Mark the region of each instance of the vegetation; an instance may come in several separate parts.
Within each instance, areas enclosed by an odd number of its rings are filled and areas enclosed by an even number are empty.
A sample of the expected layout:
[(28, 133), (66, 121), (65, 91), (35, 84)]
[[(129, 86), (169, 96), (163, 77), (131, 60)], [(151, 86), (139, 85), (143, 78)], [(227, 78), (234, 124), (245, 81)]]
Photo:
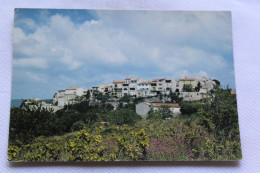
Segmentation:
[(242, 158), (240, 144), (236, 97), (230, 94), (230, 88), (224, 89), (216, 87), (213, 92), (211, 98), (200, 102), (180, 102), (182, 114), (178, 117), (173, 118), (171, 112), (168, 107), (163, 107), (154, 112), (150, 112), (146, 120), (137, 115), (131, 107), (140, 100), (133, 99), (133, 103), (131, 103), (129, 98), (126, 97), (120, 100), (126, 104), (114, 111), (111, 105), (104, 103), (94, 106), (90, 106), (88, 100), (68, 106), (62, 110), (55, 112), (42, 108), (40, 104), (34, 107), (28, 105), (24, 105), (19, 108), (11, 108), (10, 131), (8, 154), (9, 160), (18, 161), (117, 161), (140, 160), (236, 160)]
[(184, 84), (183, 87), (183, 92), (192, 92), (193, 91), (192, 86), (191, 84)]

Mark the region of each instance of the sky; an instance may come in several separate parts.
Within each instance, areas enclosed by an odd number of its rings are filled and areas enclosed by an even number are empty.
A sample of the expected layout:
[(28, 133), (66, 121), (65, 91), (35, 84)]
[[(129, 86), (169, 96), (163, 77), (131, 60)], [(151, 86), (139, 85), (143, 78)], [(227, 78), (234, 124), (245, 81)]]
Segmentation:
[(147, 81), (157, 78), (164, 78), (179, 79), (185, 77), (206, 77), (219, 80), (222, 87), (228, 86), (235, 90), (235, 83), (233, 57), (231, 13), (226, 11), (134, 11), (94, 10), (42, 9), (16, 9), (14, 18), (13, 43), (12, 99), (26, 99), (34, 97), (44, 99), (52, 98), (55, 92), (59, 90), (77, 86), (87, 89), (100, 84), (111, 84), (113, 80), (123, 80), (127, 77), (137, 77)]

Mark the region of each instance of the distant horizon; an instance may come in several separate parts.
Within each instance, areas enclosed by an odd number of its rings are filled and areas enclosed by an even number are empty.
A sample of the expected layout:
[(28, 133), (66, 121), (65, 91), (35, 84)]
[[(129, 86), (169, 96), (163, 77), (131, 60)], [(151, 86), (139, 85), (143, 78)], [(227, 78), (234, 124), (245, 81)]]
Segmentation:
[(235, 83), (233, 53), (231, 13), (226, 11), (181, 11), (121, 10), (79, 10), (57, 9), (17, 9), (15, 11), (14, 21), (13, 54), (12, 99), (29, 98), (36, 97), (42, 99), (50, 99), (58, 89), (65, 89), (71, 86), (79, 86), (87, 89), (100, 84), (111, 84), (113, 80), (122, 80), (126, 77), (131, 76), (143, 79), (167, 78), (178, 79), (185, 76), (198, 78), (204, 76), (219, 80), (224, 88), (228, 85), (235, 90)]

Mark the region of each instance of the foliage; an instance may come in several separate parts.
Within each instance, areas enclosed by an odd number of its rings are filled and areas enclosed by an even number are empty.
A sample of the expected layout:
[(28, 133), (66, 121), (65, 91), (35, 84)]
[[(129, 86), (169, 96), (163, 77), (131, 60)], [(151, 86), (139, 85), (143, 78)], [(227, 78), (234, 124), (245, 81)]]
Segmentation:
[(33, 105), (31, 105), (23, 104), (21, 108), (11, 108), (10, 119), (10, 131), (9, 133), (10, 145), (17, 144), (15, 145), (20, 145), (25, 143), (29, 143), (31, 141), (36, 137), (41, 135), (50, 136), (51, 136), (55, 134), (61, 134), (63, 128), (61, 122), (59, 122), (56, 114), (54, 114), (52, 110), (46, 110), (48, 109), (42, 107), (41, 104)]
[(149, 111), (148, 114), (147, 119), (158, 119), (156, 120), (162, 119), (162, 117), (159, 113), (158, 111)]
[(199, 123), (200, 124), (205, 127), (208, 131), (213, 132), (214, 136), (219, 140), (223, 139), (223, 137), (230, 139), (235, 139), (236, 135), (237, 137), (239, 133), (238, 118), (236, 97), (230, 94), (230, 90), (228, 89), (225, 90), (221, 89), (217, 89), (213, 94), (211, 101), (207, 104), (207, 109), (200, 109), (197, 114), (198, 119)]
[(62, 136), (48, 137), (50, 138), (40, 137), (36, 138), (32, 143), (24, 145), (20, 147), (14, 146), (10, 146), (8, 150), (8, 156), (9, 160), (22, 161), (113, 161), (144, 160), (155, 160), (159, 161), (168, 160), (235, 160), (241, 158), (241, 150), (239, 141), (226, 140), (223, 144), (215, 139), (213, 135), (195, 122), (188, 119), (180, 119), (178, 118), (170, 120), (142, 120), (131, 126), (126, 125), (120, 126), (109, 125), (103, 126), (98, 123), (91, 128), (82, 130), (78, 132), (70, 133)]
[(105, 146), (102, 145), (102, 136), (100, 135), (103, 130), (103, 128), (102, 126), (95, 128), (95, 133), (92, 133), (92, 134), (85, 129), (84, 129), (79, 132), (78, 133), (77, 137), (70, 140), (69, 141), (69, 150), (71, 155), (69, 158), (69, 160), (74, 161), (104, 161), (105, 159), (103, 155), (103, 151), (106, 149)]
[[(103, 130), (103, 126), (98, 126), (92, 131), (89, 129), (84, 129), (73, 135), (55, 138), (45, 138), (41, 136), (37, 138), (30, 144), (24, 145), (20, 148), (16, 146), (9, 146), (8, 151), (8, 159), (14, 161), (100, 161), (123, 160), (143, 160), (147, 154), (146, 149), (149, 145), (149, 140), (144, 129), (138, 130), (140, 131), (131, 130), (126, 126), (122, 126), (122, 130), (127, 133), (114, 137), (115, 144), (111, 146), (115, 149), (111, 149), (110, 141), (105, 140), (102, 134)], [(110, 140), (113, 138), (109, 138)]]
[(219, 81), (216, 79), (211, 80), (214, 81), (216, 85), (215, 86), (214, 88), (219, 88), (221, 84), (220, 81)]
[(162, 106), (160, 107), (159, 108), (158, 113), (162, 119), (172, 118), (173, 117), (173, 113), (170, 108), (169, 106)]
[(168, 107), (162, 107), (157, 111), (149, 112), (147, 120), (142, 120), (131, 107), (131, 103), (120, 109), (113, 111), (113, 107), (108, 104), (102, 104), (95, 106), (90, 106), (86, 100), (76, 104), (71, 105), (66, 109), (55, 112), (42, 108), (40, 102), (33, 106), (24, 104), (19, 108), (11, 108), (10, 133), (8, 153), (8, 159), (15, 161), (97, 161), (160, 160), (236, 160), (242, 158), (239, 132), (236, 97), (230, 94), (230, 89), (215, 88), (210, 98), (203, 102), (181, 102), (182, 111), (183, 115), (172, 119), (167, 119), (173, 115)]
[(183, 116), (184, 115), (191, 115), (195, 113), (197, 113), (198, 110), (202, 108), (206, 107), (206, 105), (200, 102), (182, 102), (180, 103), (181, 109), (182, 110), (180, 110)]
[(133, 124), (137, 121), (141, 119), (140, 115), (139, 115), (130, 109), (129, 109), (121, 108), (123, 109), (116, 110), (112, 112), (110, 112), (107, 114), (108, 118), (107, 121), (113, 124), (119, 125), (128, 124)]
[(181, 99), (175, 91), (175, 93), (170, 90), (170, 92), (169, 97), (170, 97), (172, 102), (179, 103), (182, 101), (182, 97)]
[[(70, 111), (71, 110), (75, 110), (79, 112), (83, 113), (87, 112), (90, 108), (89, 103), (88, 101), (84, 101), (77, 103), (69, 106)], [(66, 107), (65, 110), (67, 109)]]
[(131, 103), (129, 102), (132, 100), (132, 96), (130, 95), (125, 95), (119, 99), (119, 102)]
[(73, 124), (71, 128), (71, 131), (78, 131), (83, 129), (85, 125), (86, 124), (82, 121), (78, 121), (74, 123)]
[(95, 97), (96, 99), (102, 101), (100, 102), (104, 103), (108, 101), (109, 98), (110, 100), (110, 97), (108, 93), (102, 94), (104, 93), (99, 92), (98, 93)]
[(192, 92), (193, 90), (192, 89), (192, 85), (190, 84), (184, 84), (183, 86), (183, 90), (182, 88), (183, 92)]
[(196, 87), (195, 86), (195, 91), (198, 92), (199, 92), (200, 88), (202, 87), (200, 82), (199, 81)]

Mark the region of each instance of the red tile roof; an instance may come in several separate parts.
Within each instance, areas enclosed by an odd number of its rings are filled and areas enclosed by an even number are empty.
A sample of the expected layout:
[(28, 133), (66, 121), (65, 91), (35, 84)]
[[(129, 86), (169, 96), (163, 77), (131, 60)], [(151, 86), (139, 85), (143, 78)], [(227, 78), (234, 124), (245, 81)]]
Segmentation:
[(113, 81), (113, 83), (125, 83), (124, 79), (123, 81), (114, 80), (116, 81)]
[(153, 82), (157, 82), (161, 80), (166, 80), (164, 79), (154, 79)]
[(67, 90), (75, 90), (81, 87), (71, 87), (66, 89)]
[(146, 81), (138, 83), (139, 84), (151, 84), (153, 83), (149, 81)]
[(231, 95), (236, 95), (236, 91), (231, 91)]
[(155, 107), (167, 106), (170, 107), (180, 107), (179, 104), (173, 103), (157, 103), (143, 102), (148, 105), (153, 105)]
[(193, 81), (197, 79), (195, 78), (184, 78), (180, 79), (180, 81)]

